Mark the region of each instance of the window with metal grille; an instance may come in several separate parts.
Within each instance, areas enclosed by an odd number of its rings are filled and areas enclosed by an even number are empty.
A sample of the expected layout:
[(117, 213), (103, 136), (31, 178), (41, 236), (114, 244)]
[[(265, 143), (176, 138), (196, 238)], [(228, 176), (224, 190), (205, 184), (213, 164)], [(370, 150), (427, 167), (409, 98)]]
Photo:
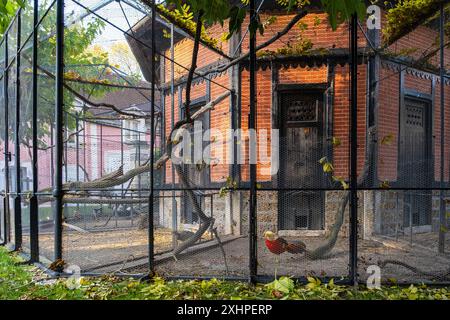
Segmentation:
[(318, 100), (293, 100), (289, 105), (287, 112), (287, 122), (313, 122), (318, 120)]
[(416, 107), (413, 105), (407, 105), (406, 108), (406, 118), (407, 116), (406, 123), (411, 126), (416, 126), (423, 127), (423, 108), (421, 107)]

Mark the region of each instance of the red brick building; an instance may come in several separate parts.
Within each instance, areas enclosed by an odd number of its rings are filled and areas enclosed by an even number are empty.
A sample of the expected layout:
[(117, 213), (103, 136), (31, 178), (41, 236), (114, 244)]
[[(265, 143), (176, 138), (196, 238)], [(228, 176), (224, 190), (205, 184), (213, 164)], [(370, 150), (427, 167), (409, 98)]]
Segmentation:
[[(275, 175), (267, 174), (267, 165), (258, 165), (258, 179), (261, 189), (258, 193), (258, 207), (259, 231), (270, 229), (281, 231), (287, 234), (322, 234), (332, 225), (339, 195), (345, 192), (333, 185), (325, 175), (319, 161), (323, 156), (334, 165), (334, 176), (348, 181), (350, 118), (348, 49), (349, 45), (348, 25), (341, 25), (335, 32), (331, 29), (325, 14), (312, 9), (288, 33), (258, 53), (257, 90), (257, 129), (280, 129), (279, 154), (280, 168)], [(421, 58), (434, 49), (438, 33), (437, 27), (431, 22), (407, 34), (380, 53), (376, 53), (371, 47), (383, 45), (381, 30), (367, 30), (364, 25), (359, 33), (358, 112), (358, 171), (362, 172), (369, 145), (374, 147), (373, 157), (367, 160), (371, 167), (366, 190), (360, 192), (360, 210), (361, 224), (365, 237), (375, 232), (386, 234), (398, 227), (407, 228), (412, 224), (417, 231), (429, 231), (438, 229), (437, 206), (432, 188), (440, 185), (440, 118), (439, 52), (423, 65)], [(249, 102), (249, 75), (246, 60), (222, 73), (211, 72), (207, 78), (196, 77), (192, 91), (193, 109), (200, 107), (228, 90), (236, 93), (216, 107), (202, 119), (205, 128), (224, 130), (232, 128), (246, 130), (248, 126)], [(183, 116), (184, 82), (192, 57), (193, 42), (191, 38), (179, 34), (173, 37), (173, 52), (168, 38), (158, 40), (158, 48), (164, 56), (160, 57), (160, 76), (165, 134), (170, 135), (172, 125)], [(203, 203), (207, 212), (213, 212), (224, 233), (244, 233), (247, 226), (248, 196), (246, 192), (232, 192), (224, 197), (205, 197)], [(227, 42), (218, 42), (213, 51), (207, 44), (200, 47), (197, 73), (218, 69), (233, 57), (248, 51), (248, 35), (244, 28)], [(216, 189), (223, 186), (229, 176), (244, 188), (249, 179), (248, 164), (240, 165), (217, 164), (200, 171), (187, 168), (196, 187)], [(165, 197), (161, 203), (159, 224), (170, 226), (195, 223), (195, 216), (182, 194), (175, 201)], [(265, 34), (257, 36), (257, 43), (262, 44), (284, 28), (294, 15), (273, 10), (273, 1), (267, 1), (261, 9), (263, 22), (267, 22)], [(450, 143), (450, 82), (445, 82), (445, 152), (444, 183), (449, 186)], [(229, 27), (225, 25), (208, 27), (208, 35), (219, 40)], [(177, 187), (178, 179), (174, 180), (170, 161), (165, 168), (165, 185)], [(145, 19), (135, 27), (135, 33), (142, 37), (151, 32)], [(135, 45), (133, 51), (142, 64), (145, 50)], [(450, 52), (445, 49), (446, 66), (450, 63)], [(220, 142), (225, 146), (234, 142), (224, 137)], [(369, 127), (374, 129), (375, 135), (368, 136)], [(426, 189), (422, 191), (407, 191), (399, 189)], [(174, 208), (178, 211), (177, 220), (173, 218)], [(368, 190), (381, 187), (388, 190), (380, 191)], [(160, 25), (160, 30), (167, 29), (167, 25)], [(249, 139), (243, 139), (240, 143), (247, 144)]]

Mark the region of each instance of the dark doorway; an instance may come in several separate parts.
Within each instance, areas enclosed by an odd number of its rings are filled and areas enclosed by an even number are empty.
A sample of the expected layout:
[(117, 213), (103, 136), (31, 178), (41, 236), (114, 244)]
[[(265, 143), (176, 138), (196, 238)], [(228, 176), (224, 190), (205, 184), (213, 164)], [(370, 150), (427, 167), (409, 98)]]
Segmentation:
[[(203, 188), (209, 183), (209, 168), (203, 163), (194, 163), (190, 164), (183, 164), (183, 171), (185, 176), (190, 183), (192, 188)], [(181, 214), (181, 222), (185, 224), (190, 224), (199, 223), (199, 218), (192, 201), (191, 197), (187, 191), (182, 191)], [(198, 134), (202, 134), (210, 128), (210, 119), (208, 113), (205, 113), (201, 118), (195, 121), (201, 121), (202, 125), (202, 132), (198, 132)], [(190, 157), (194, 162), (194, 137), (196, 133), (194, 127), (191, 127), (190, 130), (192, 146), (188, 152), (190, 152)], [(200, 102), (194, 102), (191, 106), (191, 114), (193, 114), (206, 104), (204, 100)], [(201, 207), (204, 208), (204, 198), (202, 195), (202, 191), (195, 190), (194, 192)], [(203, 146), (204, 148), (207, 142), (203, 142)]]
[[(406, 188), (416, 188), (422, 186), (426, 188), (430, 188), (433, 180), (432, 150), (431, 127), (431, 103), (426, 100), (409, 97), (405, 97), (401, 123), (402, 127), (399, 152), (400, 156), (399, 167), (399, 180), (402, 186)], [(431, 219), (432, 197), (431, 192), (426, 190), (406, 190), (404, 193), (404, 226), (418, 226), (429, 225)]]
[[(282, 189), (279, 193), (279, 230), (321, 230), (324, 226), (324, 196), (322, 191), (311, 190), (322, 187), (324, 176), (319, 161), (324, 156), (323, 139), (323, 90), (298, 90), (296, 91), (280, 91), (279, 96), (280, 159), (280, 171), (278, 177), (278, 185)], [(304, 188), (310, 190), (300, 190)]]

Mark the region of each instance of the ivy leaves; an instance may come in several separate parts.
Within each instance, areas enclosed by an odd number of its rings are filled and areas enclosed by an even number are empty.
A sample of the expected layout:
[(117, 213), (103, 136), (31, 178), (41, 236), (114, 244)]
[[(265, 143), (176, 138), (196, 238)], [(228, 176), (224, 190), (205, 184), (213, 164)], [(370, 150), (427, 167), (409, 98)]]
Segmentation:
[(221, 23), (222, 25), (226, 19), (230, 18), (230, 13), (231, 9), (229, 1), (223, 0), (190, 0), (186, 1), (180, 0), (168, 0), (167, 3), (176, 5), (178, 10), (181, 11), (184, 5), (188, 5), (193, 13), (203, 12), (202, 19), (207, 24)]
[(229, 29), (230, 31), (227, 38), (228, 39), (230, 38), (233, 32), (231, 31), (235, 30), (234, 31), (239, 29), (246, 15), (246, 10), (242, 7), (233, 6), (230, 11), (230, 16)]
[[(183, 10), (183, 5), (188, 5), (192, 13), (203, 12), (203, 19), (206, 24), (220, 23), (222, 26), (226, 20), (229, 20), (229, 31), (227, 39), (234, 33), (240, 29), (247, 15), (248, 10), (249, 0), (241, 0), (241, 4), (231, 5), (229, 0), (168, 0), (167, 3), (176, 5), (179, 12)], [(321, 0), (322, 7), (328, 15), (331, 27), (335, 30), (339, 24), (349, 20), (353, 14), (357, 14), (359, 18), (363, 18), (365, 14), (366, 8), (365, 4), (363, 0)], [(310, 0), (277, 0), (277, 3), (280, 7), (288, 12), (310, 5)], [(258, 32), (263, 35), (265, 27), (261, 20), (259, 13), (257, 13), (254, 21), (250, 24), (249, 29), (251, 33)]]
[(0, 0), (0, 34), (3, 35), (3, 34), (9, 25), (16, 12), (19, 7), (24, 7), (25, 5), (25, 0)]
[(329, 22), (333, 30), (336, 30), (339, 24), (349, 20), (353, 14), (357, 15), (360, 20), (365, 16), (366, 12), (366, 7), (363, 1), (357, 0), (321, 0), (321, 3), (325, 12), (327, 12), (329, 18)]

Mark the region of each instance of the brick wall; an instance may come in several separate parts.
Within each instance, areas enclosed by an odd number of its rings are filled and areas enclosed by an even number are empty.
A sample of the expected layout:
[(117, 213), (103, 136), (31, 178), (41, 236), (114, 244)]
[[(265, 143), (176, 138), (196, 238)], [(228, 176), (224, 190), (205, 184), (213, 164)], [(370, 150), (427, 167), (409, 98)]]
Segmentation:
[[(380, 76), (379, 111), (379, 141), (392, 134), (393, 140), (389, 143), (378, 143), (378, 178), (382, 181), (396, 181), (398, 177), (397, 175), (398, 157), (399, 134), (400, 94), (399, 89), (400, 73), (388, 68), (381, 68)], [(434, 85), (433, 91), (433, 81), (416, 75), (405, 72), (404, 77), (404, 89), (419, 94), (429, 95), (432, 99), (432, 125), (434, 164), (434, 177), (435, 181), (440, 181), (440, 138), (441, 130), (440, 123), (441, 119), (440, 106), (440, 86), (438, 80)], [(448, 181), (450, 150), (449, 146), (450, 138), (450, 111), (446, 111), (444, 127), (446, 131), (444, 149), (445, 153), (444, 170), (444, 178)], [(450, 110), (450, 87), (446, 84), (445, 89), (445, 110)]]
[[(398, 72), (380, 67), (379, 79), (380, 78), (378, 99), (379, 115), (378, 137), (381, 139), (389, 135), (393, 136), (391, 143), (385, 144), (378, 143), (378, 157), (376, 161), (378, 168), (378, 180), (396, 181), (397, 177), (399, 116), (399, 89)], [(348, 178), (350, 134), (349, 111), (350, 106), (348, 65), (335, 67), (333, 106), (333, 136), (340, 139), (341, 145), (333, 149), (333, 161), (337, 175)], [(301, 37), (310, 39), (316, 48), (348, 48), (348, 26), (342, 25), (334, 33), (328, 24), (325, 14), (309, 14), (286, 35), (268, 47), (267, 50), (275, 50), (295, 41)], [(257, 124), (259, 129), (272, 129), (272, 98), (273, 94), (271, 68), (257, 71)], [(366, 138), (367, 70), (366, 65), (360, 65), (358, 76), (358, 169), (361, 173), (365, 156)], [(399, 53), (405, 48), (418, 47), (411, 55), (417, 58), (429, 51), (436, 38), (436, 32), (427, 27), (422, 26), (392, 45), (389, 50)], [(325, 66), (318, 68), (280, 68), (279, 73), (279, 83), (286, 84), (326, 83), (329, 69)], [(211, 128), (225, 130), (231, 127), (230, 120), (231, 118), (229, 100), (224, 100), (211, 114)], [(244, 131), (248, 128), (249, 98), (249, 73), (244, 69), (241, 73), (241, 126)], [(440, 147), (439, 112), (438, 103), (440, 94), (438, 88), (435, 92), (434, 124), (433, 129), (435, 157), (435, 177), (439, 179)], [(431, 81), (408, 73), (405, 77), (405, 88), (424, 93), (431, 93)], [(189, 67), (193, 42), (186, 38), (175, 46), (175, 61)], [(268, 26), (264, 35), (258, 35), (257, 42), (262, 44), (283, 28), (292, 19), (292, 15), (280, 15), (273, 24)], [(211, 84), (211, 98), (216, 97), (227, 90), (219, 85), (230, 88), (229, 72), (212, 80), (220, 84)], [(213, 182), (223, 181), (229, 174), (227, 165), (219, 165), (211, 167), (211, 178)], [(220, 56), (207, 48), (201, 48), (199, 67), (218, 60)], [(257, 172), (259, 181), (268, 181), (271, 177), (266, 172), (267, 166), (260, 165)], [(193, 96), (200, 96), (206, 94), (206, 84), (194, 85)], [(218, 38), (226, 31), (227, 26), (213, 26), (209, 31)], [(242, 180), (248, 180), (249, 165), (241, 165)], [(166, 100), (166, 123), (170, 125), (170, 96)], [(242, 43), (242, 52), (248, 51), (248, 34)], [(175, 121), (178, 121), (178, 94), (175, 96)], [(365, 38), (360, 31), (359, 38), (359, 46), (366, 46)], [(166, 61), (166, 79), (170, 79), (170, 62)], [(248, 154), (248, 140), (244, 140), (242, 146), (245, 154)], [(446, 161), (445, 169), (447, 180), (450, 161)], [(446, 125), (450, 127), (450, 111), (446, 119)], [(262, 14), (262, 22), (266, 21), (271, 16)], [(228, 140), (224, 137), (222, 145), (225, 151), (225, 144)], [(450, 154), (450, 148), (446, 142), (446, 152)], [(223, 51), (228, 52), (229, 48), (224, 44)], [(169, 173), (165, 182), (171, 182)], [(170, 128), (166, 126), (166, 134), (170, 133)], [(446, 141), (450, 138), (450, 129), (447, 134)], [(180, 75), (185, 71), (174, 74), (176, 78)], [(167, 166), (167, 172), (170, 173), (170, 162)], [(446, 54), (446, 58), (450, 63), (450, 55)], [(300, 25), (308, 26), (300, 29)], [(446, 104), (450, 103), (447, 97)]]

